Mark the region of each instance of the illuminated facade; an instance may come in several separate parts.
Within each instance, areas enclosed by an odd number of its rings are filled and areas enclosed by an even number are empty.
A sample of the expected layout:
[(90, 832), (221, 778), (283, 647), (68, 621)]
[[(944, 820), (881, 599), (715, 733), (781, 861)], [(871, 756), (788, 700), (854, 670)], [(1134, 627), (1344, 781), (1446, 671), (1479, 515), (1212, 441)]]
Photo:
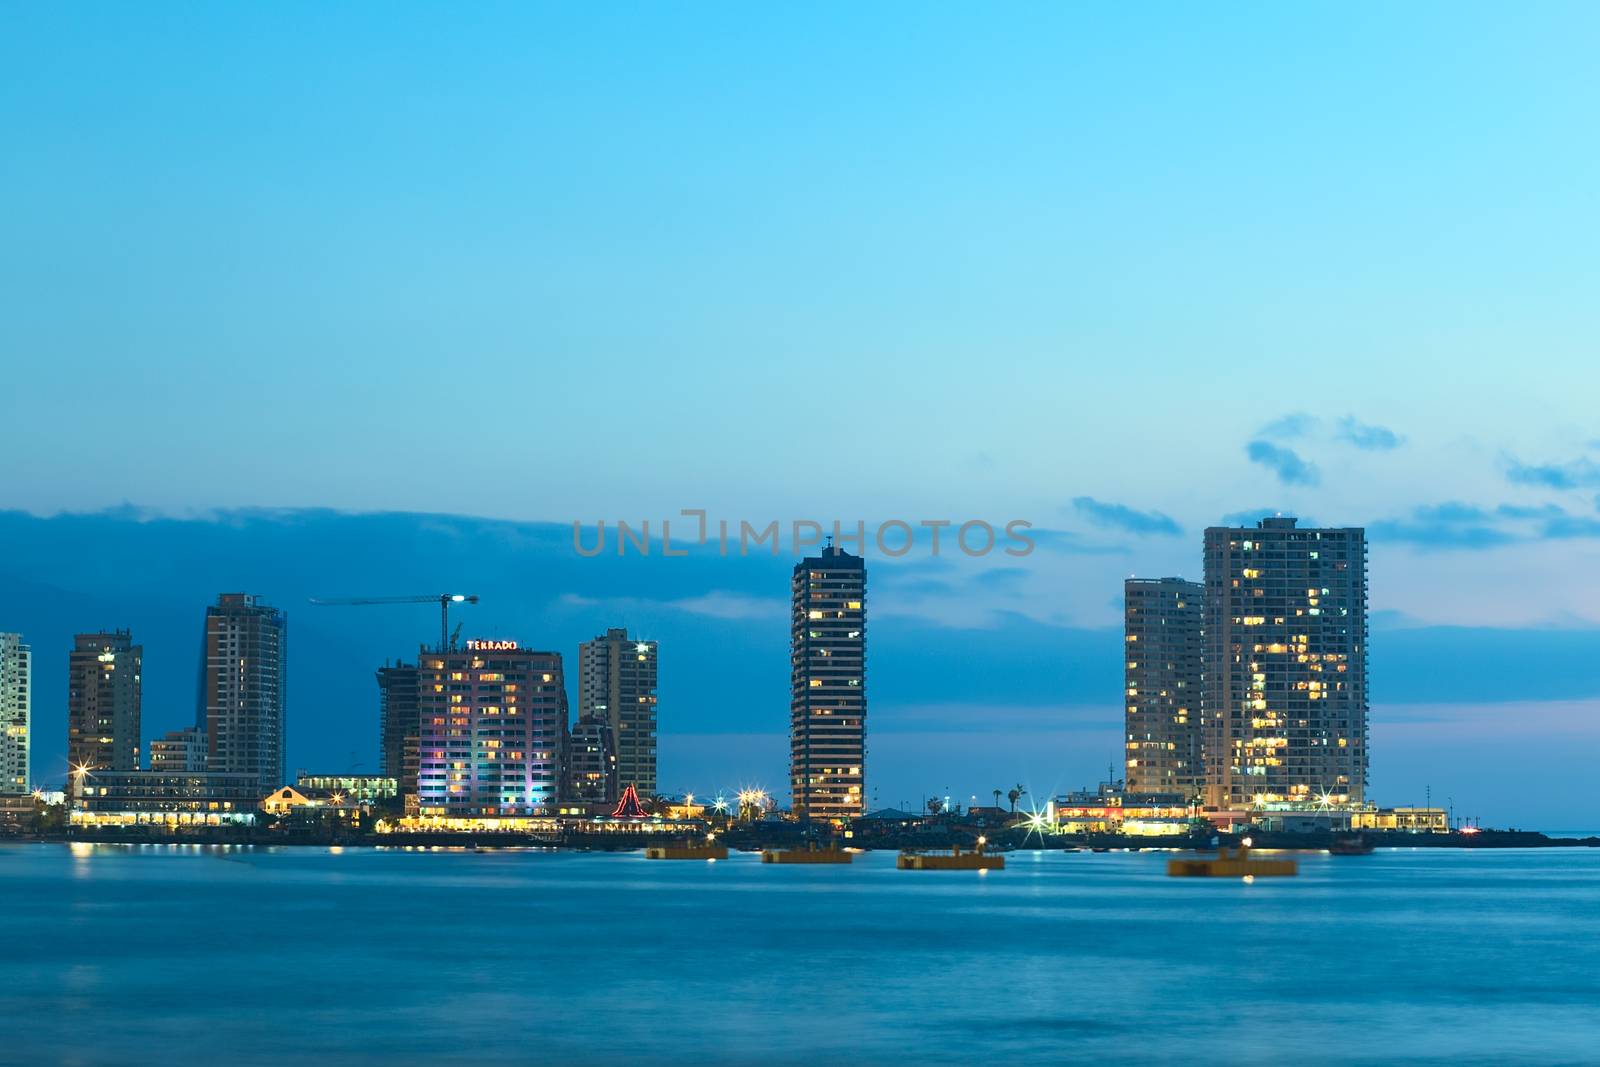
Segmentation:
[(1352, 816), (1351, 826), (1358, 829), (1391, 830), (1418, 832), (1444, 833), (1449, 831), (1448, 813), (1446, 809), (1429, 807), (1398, 807), (1368, 809), (1355, 812)]
[(1204, 791), (1200, 736), (1203, 665), (1203, 585), (1178, 578), (1125, 580), (1125, 665), (1127, 788), (1132, 793), (1177, 793), (1192, 799)]
[(140, 769), (140, 754), (142, 646), (133, 645), (129, 631), (77, 634), (69, 657), (67, 750), (69, 767), (123, 771)]
[(380, 767), (382, 775), (397, 780), (401, 796), (416, 796), (419, 764), (420, 729), (419, 724), (419, 671), (417, 666), (397, 662), (393, 665), (386, 664), (375, 673), (379, 692), (380, 747)]
[(91, 772), (85, 776), (78, 808), (71, 813), (72, 825), (107, 826), (154, 824), (172, 826), (253, 823), (260, 795), (256, 773), (173, 773), (146, 770), (125, 772)]
[(567, 706), (560, 653), (522, 649), (508, 641), (466, 641), (463, 650), (422, 652), (419, 665), (420, 753), (418, 784), (419, 811), (422, 818), (471, 819), (539, 816), (555, 812), (567, 718)]
[(795, 565), (792, 576), (791, 681), (791, 788), (794, 813), (803, 820), (843, 821), (861, 816), (865, 810), (865, 600), (866, 573), (863, 560), (830, 544), (819, 557), (805, 558)]
[(260, 787), (255, 792), (258, 797), (283, 784), (285, 779), (286, 615), (249, 594), (221, 594), (217, 604), (207, 609), (201, 692), (197, 723), (206, 733), (209, 771), (218, 773), (246, 773), (255, 775)]
[(31, 683), (31, 650), (16, 633), (0, 633), (0, 794), (25, 794), (29, 792), (30, 778)]
[(617, 781), (623, 785), (633, 785), (640, 794), (650, 796), (657, 791), (657, 679), (658, 643), (630, 638), (624, 628), (614, 628), (579, 647), (579, 716), (608, 722), (614, 747)]
[(207, 763), (206, 741), (202, 731), (195, 726), (171, 732), (162, 737), (151, 741), (149, 747), (149, 769), (153, 771), (198, 773), (206, 771)]
[(383, 775), (309, 775), (301, 772), (296, 778), (295, 787), (304, 793), (342, 795), (354, 802), (366, 805), (392, 804), (399, 796), (397, 779)]
[(1294, 518), (1265, 518), (1254, 528), (1210, 528), (1205, 531), (1205, 674), (1202, 733), (1207, 805), (1222, 808), (1256, 807), (1281, 802), (1347, 806), (1363, 802), (1367, 771), (1366, 606), (1366, 543), (1360, 528), (1299, 529)]

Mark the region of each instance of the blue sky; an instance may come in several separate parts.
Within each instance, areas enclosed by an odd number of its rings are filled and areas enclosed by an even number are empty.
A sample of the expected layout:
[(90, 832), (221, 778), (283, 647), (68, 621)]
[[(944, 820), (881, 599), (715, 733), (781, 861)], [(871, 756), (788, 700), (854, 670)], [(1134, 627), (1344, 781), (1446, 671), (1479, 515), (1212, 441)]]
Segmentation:
[[(478, 5), (10, 8), (0, 40), (1, 343), (7, 376), (0, 398), (0, 507), (40, 517), (121, 507), (117, 539), (153, 514), (211, 521), (245, 507), (474, 515), (523, 522), (662, 517), (688, 506), (748, 519), (1027, 518), (1083, 550), (1042, 553), (1009, 577), (971, 565), (886, 583), (877, 618), (975, 633), (1025, 626), (1084, 633), (1115, 626), (1120, 576), (1196, 572), (1198, 530), (1228, 514), (1277, 510), (1372, 529), (1372, 603), (1386, 627), (1443, 641), (1390, 673), (1428, 679), (1461, 631), (1584, 634), (1600, 626), (1596, 318), (1595, 6), (1405, 5), (872, 5)], [(1572, 671), (1533, 644), (1483, 700), (1441, 678), (1439, 702), (1407, 689), (1408, 704), (1502, 705), (1510, 721), (1567, 723), (1566, 748), (1597, 754), (1577, 701), (1600, 696), (1600, 671), (1554, 694), (1538, 678)], [(1097, 703), (1091, 688), (1049, 701), (1016, 671), (996, 673), (990, 704), (1002, 710)], [(560, 595), (648, 603), (694, 596), (645, 569), (626, 592), (596, 593), (576, 571)], [(759, 583), (714, 570), (695, 573), (713, 610), (738, 611)], [(82, 589), (86, 574), (32, 571), (14, 552), (10, 578)], [(32, 606), (0, 603), (0, 625), (36, 630)], [(1580, 799), (1550, 782), (1541, 812)]]

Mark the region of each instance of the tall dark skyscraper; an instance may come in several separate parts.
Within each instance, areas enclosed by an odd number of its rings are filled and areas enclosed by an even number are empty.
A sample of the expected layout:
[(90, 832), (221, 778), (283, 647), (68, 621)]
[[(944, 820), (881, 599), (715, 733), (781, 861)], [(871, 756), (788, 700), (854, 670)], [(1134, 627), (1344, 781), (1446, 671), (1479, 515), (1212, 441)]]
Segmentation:
[(579, 647), (579, 717), (605, 721), (610, 727), (619, 786), (633, 785), (640, 796), (648, 797), (657, 791), (657, 691), (658, 643), (631, 638), (625, 629), (613, 628)]
[(207, 743), (207, 767), (212, 772), (250, 773), (257, 776), (264, 796), (285, 783), (286, 615), (245, 593), (220, 594), (217, 604), (207, 609), (198, 725), (204, 730)]
[(865, 568), (863, 559), (830, 544), (819, 557), (806, 558), (795, 565), (792, 576), (791, 681), (791, 787), (794, 812), (803, 819), (843, 821), (865, 813), (865, 721), (867, 709), (865, 682)]
[(134, 645), (128, 630), (77, 634), (69, 657), (67, 758), (70, 768), (84, 768), (90, 774), (100, 770), (129, 771), (139, 769), (140, 757), (142, 681), (142, 646)]
[(566, 800), (597, 803), (615, 803), (619, 798), (617, 767), (611, 727), (604, 719), (585, 717), (578, 720), (568, 737), (566, 768)]
[(410, 798), (416, 796), (419, 759), (419, 738), (420, 677), (418, 666), (397, 662), (393, 665), (385, 665), (375, 672), (379, 693), (380, 767), (382, 776), (395, 778), (401, 798)]
[(1204, 791), (1204, 777), (1201, 762), (1201, 711), (1203, 664), (1203, 584), (1176, 578), (1125, 580), (1125, 675), (1127, 759), (1127, 789), (1136, 793), (1177, 793), (1193, 799)]
[(1362, 803), (1367, 773), (1366, 545), (1362, 528), (1299, 529), (1294, 518), (1266, 518), (1255, 528), (1208, 528), (1204, 534), (1206, 666), (1203, 737), (1207, 803), (1221, 807), (1245, 807), (1283, 802)]

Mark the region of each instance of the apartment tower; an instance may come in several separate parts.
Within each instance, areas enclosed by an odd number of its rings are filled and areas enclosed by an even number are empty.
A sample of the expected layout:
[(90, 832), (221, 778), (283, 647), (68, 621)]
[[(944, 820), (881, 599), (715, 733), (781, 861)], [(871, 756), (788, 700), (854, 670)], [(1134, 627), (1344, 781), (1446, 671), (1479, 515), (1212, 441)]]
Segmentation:
[(379, 691), (380, 770), (382, 776), (396, 779), (399, 795), (403, 798), (414, 797), (417, 793), (420, 735), (419, 718), (420, 712), (419, 667), (398, 661), (393, 665), (386, 664), (377, 670), (376, 679)]
[(1254, 527), (1207, 528), (1204, 540), (1206, 656), (1202, 728), (1207, 804), (1238, 809), (1279, 803), (1354, 804), (1364, 801), (1367, 770), (1366, 542), (1362, 528), (1298, 528), (1296, 518), (1265, 518)]
[(512, 640), (468, 640), (460, 650), (421, 652), (419, 667), (419, 733), (418, 807), (421, 815), (448, 818), (512, 818), (553, 814), (558, 797), (568, 710), (560, 653), (522, 649)]
[(31, 651), (18, 633), (0, 633), (0, 794), (20, 795), (28, 793), (30, 788), (31, 667)]
[(96, 771), (130, 771), (140, 769), (142, 666), (142, 646), (133, 644), (129, 630), (77, 634), (69, 656), (67, 756), (70, 768), (92, 774)]
[(1178, 578), (1136, 579), (1125, 580), (1125, 663), (1127, 791), (1134, 793), (1172, 793), (1192, 800), (1202, 794), (1205, 785), (1201, 762), (1201, 713), (1203, 666), (1203, 584)]
[(865, 571), (864, 560), (830, 544), (820, 556), (803, 559), (794, 566), (792, 577), (791, 678), (791, 792), (794, 813), (803, 820), (842, 822), (865, 813)]
[(208, 771), (221, 773), (247, 773), (257, 776), (263, 797), (285, 783), (286, 615), (251, 594), (220, 594), (217, 604), (207, 609), (197, 726), (206, 732)]
[(658, 643), (631, 638), (624, 628), (610, 628), (603, 634), (579, 646), (579, 717), (599, 720), (609, 724), (619, 788), (633, 785), (640, 796), (649, 797), (657, 792), (657, 685)]

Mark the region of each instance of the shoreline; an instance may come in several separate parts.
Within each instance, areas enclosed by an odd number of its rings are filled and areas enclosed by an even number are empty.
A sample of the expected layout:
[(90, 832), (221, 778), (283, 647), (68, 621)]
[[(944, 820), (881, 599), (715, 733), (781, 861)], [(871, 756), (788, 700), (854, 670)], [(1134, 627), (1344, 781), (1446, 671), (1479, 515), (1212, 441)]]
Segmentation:
[[(593, 835), (589, 834), (536, 835), (523, 832), (303, 833), (209, 828), (179, 832), (119, 831), (2, 835), (0, 844), (234, 845), (246, 847), (480, 849), (530, 848), (575, 852), (628, 852), (683, 842), (682, 834)], [(989, 849), (994, 852), (1061, 851), (1215, 851), (1218, 841), (1231, 847), (1238, 839), (1209, 836), (1144, 837), (1110, 834), (1063, 835), (1040, 839), (1037, 833), (1005, 832), (991, 836)], [(1470, 835), (1390, 831), (1370, 832), (1363, 836), (1378, 850), (1433, 848), (1462, 850), (1552, 848), (1600, 848), (1600, 835), (1584, 837), (1553, 837), (1539, 831), (1485, 830)], [(937, 850), (974, 847), (974, 835), (959, 833), (905, 834), (867, 840), (823, 839), (818, 845), (866, 851)], [(807, 847), (798, 832), (756, 832), (735, 830), (718, 836), (731, 851), (748, 852)], [(1255, 850), (1326, 851), (1338, 835), (1326, 833), (1269, 833), (1249, 832)]]

